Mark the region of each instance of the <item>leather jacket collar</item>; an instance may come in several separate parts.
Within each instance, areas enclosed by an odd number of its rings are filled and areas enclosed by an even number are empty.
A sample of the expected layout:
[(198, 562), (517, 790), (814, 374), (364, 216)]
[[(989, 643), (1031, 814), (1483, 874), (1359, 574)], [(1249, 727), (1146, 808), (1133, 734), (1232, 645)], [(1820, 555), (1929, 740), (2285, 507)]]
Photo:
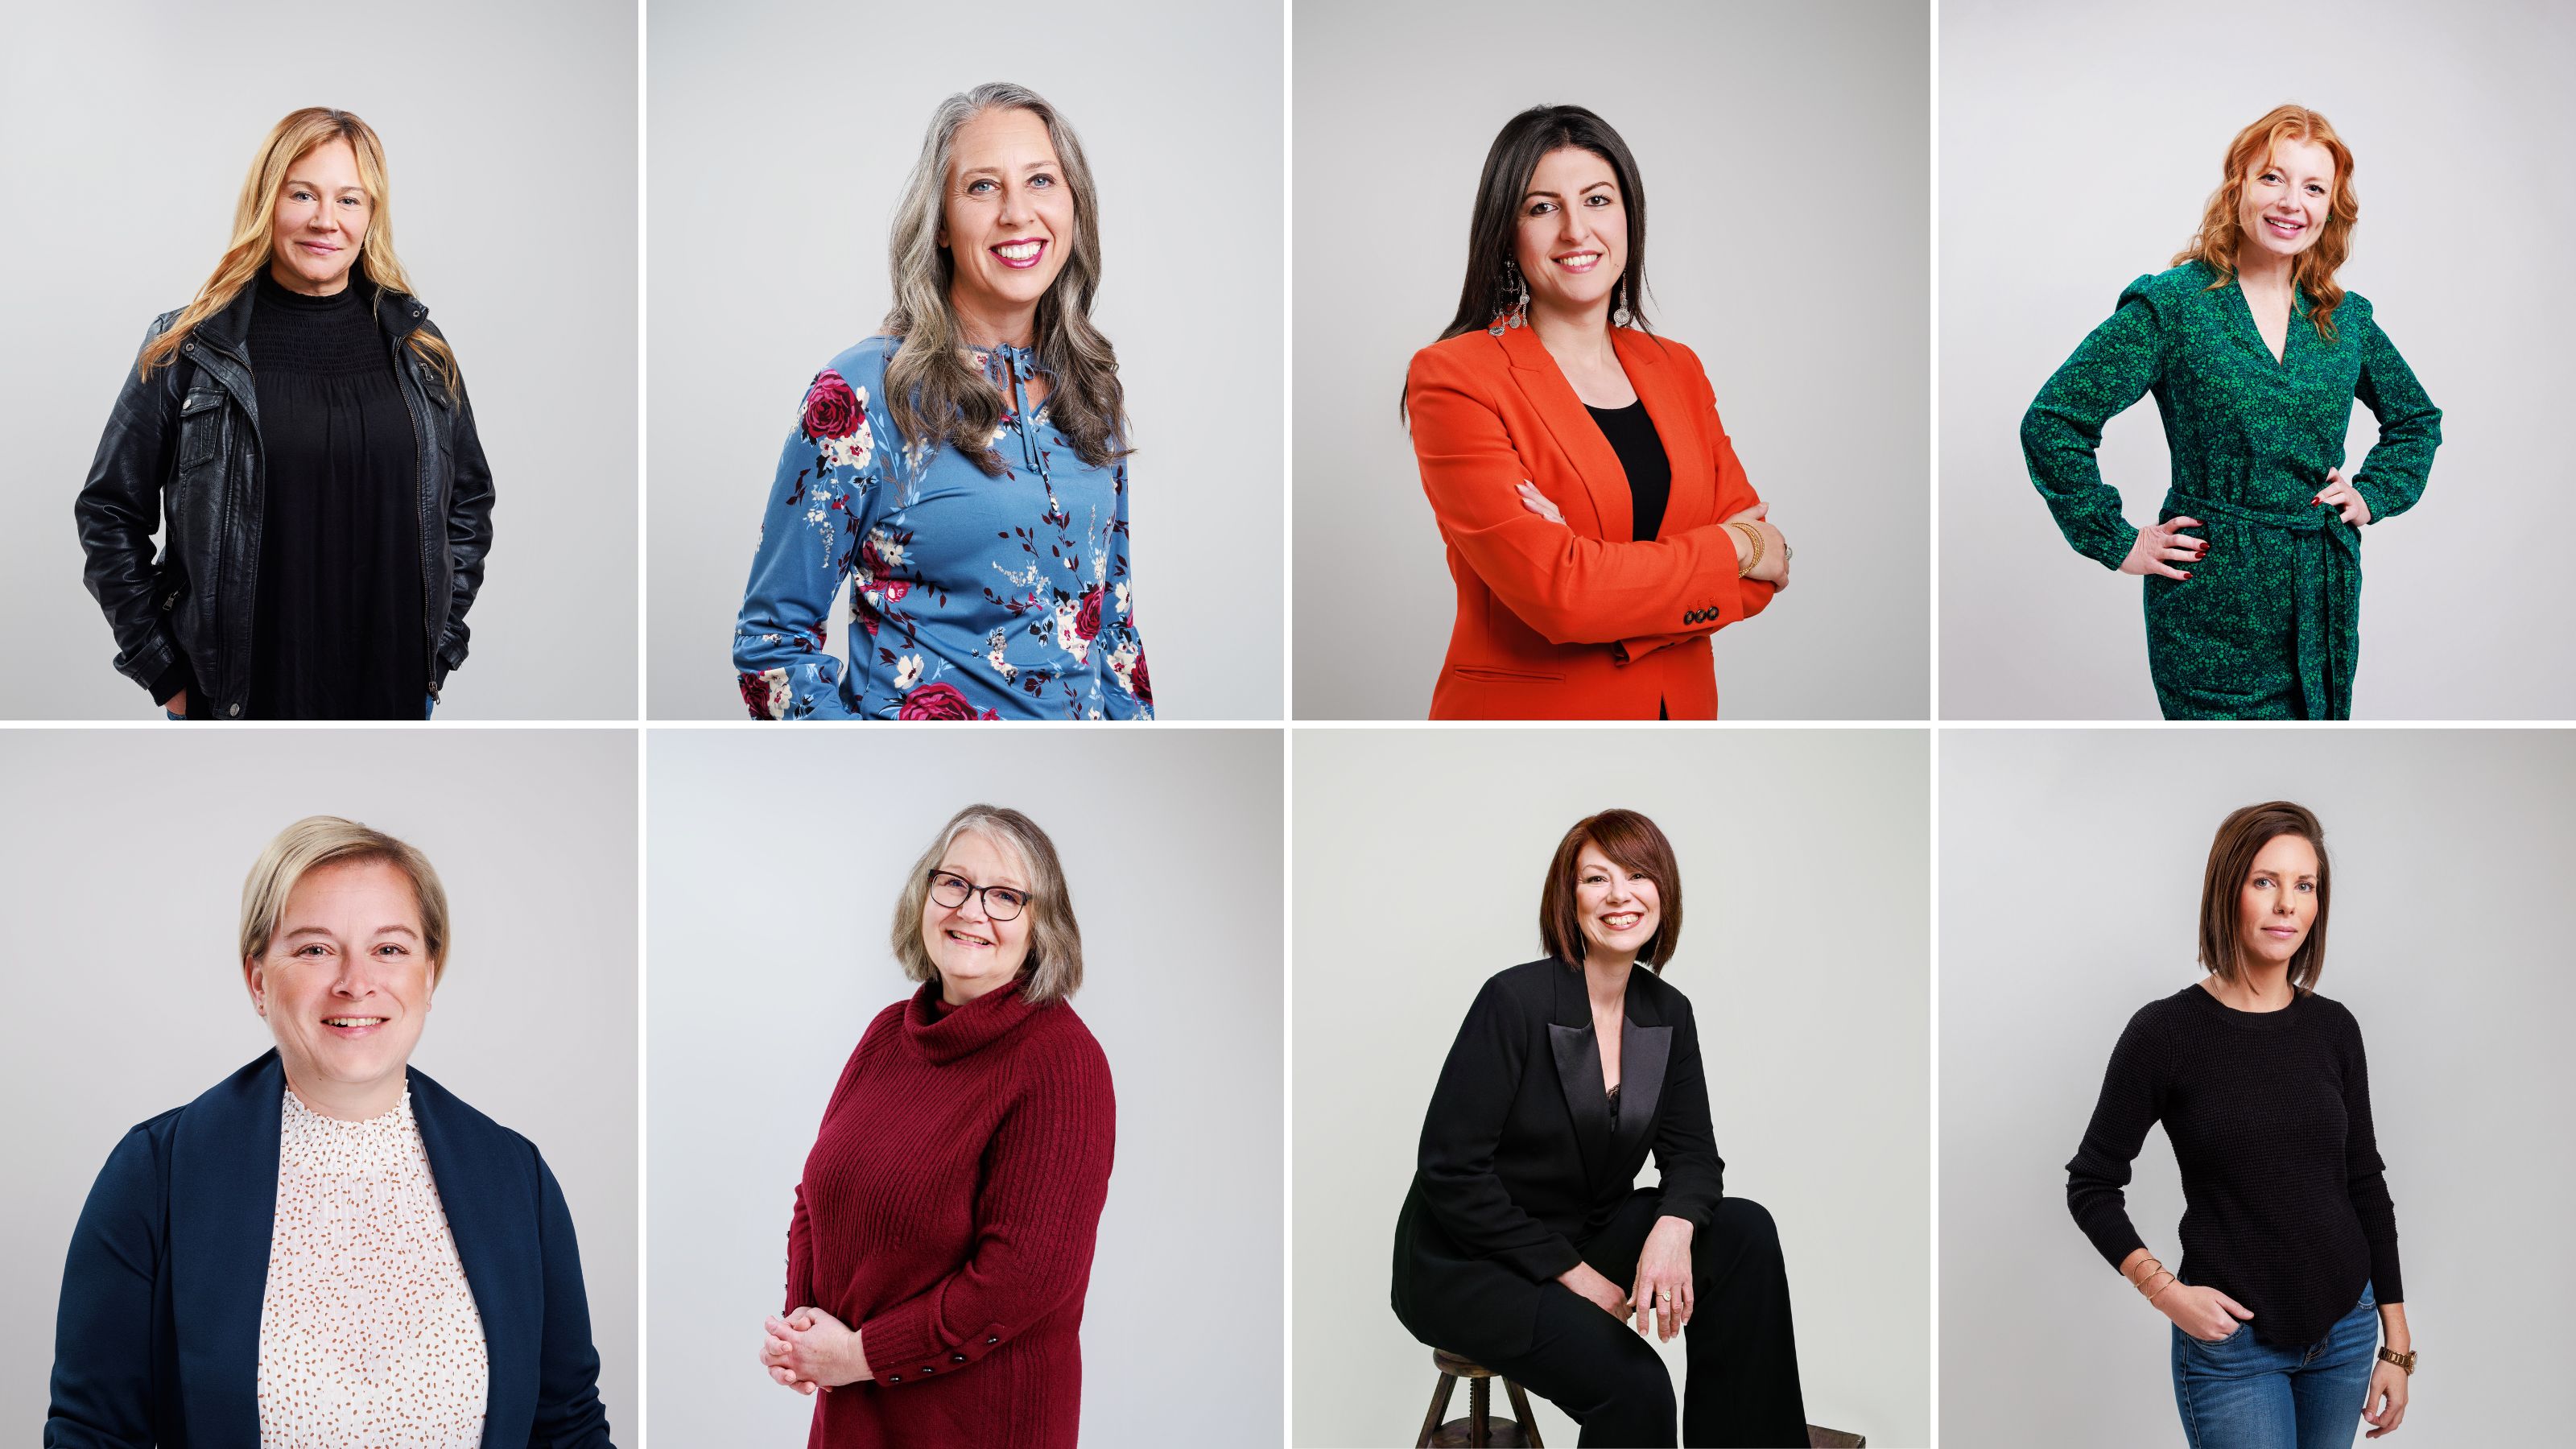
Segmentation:
[[(191, 339), (213, 351), (248, 364), (244, 345), (259, 288), (255, 279), (218, 312), (207, 317), (191, 332)], [(426, 306), (411, 295), (394, 289), (377, 287), (361, 263), (353, 265), (349, 286), (367, 288), (375, 294), (374, 312), (380, 330), (393, 341), (404, 341), (426, 321)]]

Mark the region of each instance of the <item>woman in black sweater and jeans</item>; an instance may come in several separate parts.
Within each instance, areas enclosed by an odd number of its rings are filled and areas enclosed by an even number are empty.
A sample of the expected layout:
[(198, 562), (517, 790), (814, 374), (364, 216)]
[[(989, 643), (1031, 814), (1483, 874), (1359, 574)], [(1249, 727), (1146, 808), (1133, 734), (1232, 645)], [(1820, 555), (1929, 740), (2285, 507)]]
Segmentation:
[[(2320, 825), (2306, 808), (2278, 801), (2238, 809), (2221, 824), (2206, 867), (2198, 939), (2208, 977), (2135, 1013), (2114, 1050), (2095, 1111), (2068, 1171), (2068, 1207), (2098, 1251), (2173, 1324), (2172, 1365), (2178, 1407), (2191, 1449), (2311, 1449), (2350, 1445), (2357, 1410), (2378, 1438), (2403, 1422), (2414, 1359), (2403, 1304), (2394, 1213), (2375, 1141), (2361, 1031), (2345, 1007), (2313, 993), (2323, 965), (2331, 877)], [(2186, 1198), (2180, 1270), (2170, 1272), (2149, 1252), (2125, 1211), (2123, 1192), (2148, 1129), (2161, 1120), (2173, 1145)]]

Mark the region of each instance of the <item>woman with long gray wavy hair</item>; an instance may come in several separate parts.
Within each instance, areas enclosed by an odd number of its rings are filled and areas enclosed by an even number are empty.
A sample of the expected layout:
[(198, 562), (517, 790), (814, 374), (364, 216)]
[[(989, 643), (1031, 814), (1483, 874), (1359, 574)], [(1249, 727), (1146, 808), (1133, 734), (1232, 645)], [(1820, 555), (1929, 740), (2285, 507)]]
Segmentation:
[[(1150, 718), (1153, 695), (1131, 595), (1124, 402), (1114, 351), (1088, 317), (1101, 277), (1097, 196), (1079, 141), (1058, 112), (1030, 89), (996, 81), (950, 97), (937, 108), (896, 212), (890, 248), (894, 302), (881, 327), (814, 376), (778, 466), (733, 645), (741, 692), (754, 718), (967, 719)], [(845, 664), (826, 649), (826, 616), (844, 578), (852, 589)]]

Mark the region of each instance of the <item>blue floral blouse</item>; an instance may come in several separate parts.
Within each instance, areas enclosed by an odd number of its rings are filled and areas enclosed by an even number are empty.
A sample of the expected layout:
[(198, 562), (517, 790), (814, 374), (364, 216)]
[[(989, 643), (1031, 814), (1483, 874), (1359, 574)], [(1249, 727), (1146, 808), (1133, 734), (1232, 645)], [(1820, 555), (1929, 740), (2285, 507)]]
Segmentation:
[[(1153, 693), (1132, 607), (1125, 462), (1087, 465), (1012, 379), (1044, 372), (1031, 349), (1004, 347), (969, 354), (1009, 399), (992, 441), (1009, 466), (990, 478), (952, 444), (929, 449), (900, 440), (876, 404), (897, 339), (872, 336), (838, 357), (814, 379), (779, 463), (735, 636), (733, 655), (743, 699), (755, 719), (1150, 719)], [(853, 580), (847, 666), (824, 651), (825, 618), (843, 577)]]

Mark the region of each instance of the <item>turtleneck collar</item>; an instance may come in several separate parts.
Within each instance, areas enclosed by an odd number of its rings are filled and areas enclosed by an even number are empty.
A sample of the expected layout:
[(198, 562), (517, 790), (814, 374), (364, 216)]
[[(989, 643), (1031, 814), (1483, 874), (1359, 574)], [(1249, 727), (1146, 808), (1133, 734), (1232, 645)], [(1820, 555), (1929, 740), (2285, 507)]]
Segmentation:
[(934, 1064), (949, 1064), (1005, 1038), (1044, 1006), (1026, 1001), (1021, 981), (1015, 980), (958, 1007), (946, 1007), (940, 1002), (938, 981), (925, 982), (908, 1004), (903, 1022), (905, 1038), (915, 1052)]
[(282, 307), (299, 312), (320, 313), (356, 309), (364, 305), (361, 289), (365, 282), (360, 271), (353, 267), (342, 290), (324, 297), (294, 291), (277, 282), (271, 270), (264, 268), (257, 274), (258, 305)]

